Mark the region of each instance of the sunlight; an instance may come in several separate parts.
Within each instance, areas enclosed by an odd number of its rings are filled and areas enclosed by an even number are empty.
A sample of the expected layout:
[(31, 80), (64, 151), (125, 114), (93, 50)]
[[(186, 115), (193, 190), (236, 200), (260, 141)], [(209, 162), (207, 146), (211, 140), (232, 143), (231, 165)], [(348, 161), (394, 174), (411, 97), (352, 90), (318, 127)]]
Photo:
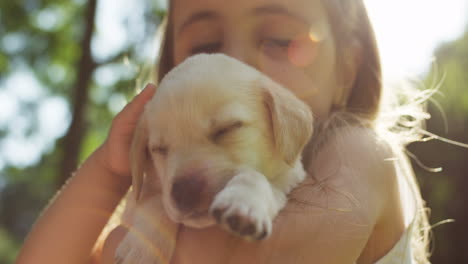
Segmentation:
[(433, 55), (433, 51), (440, 43), (454, 39), (463, 33), (467, 21), (466, 16), (468, 9), (468, 4), (466, 0), (413, 0), (409, 1), (405, 0), (382, 1), (374, 0), (365, 0), (370, 16), (376, 32), (382, 59), (385, 77), (415, 76), (426, 72), (434, 60)]

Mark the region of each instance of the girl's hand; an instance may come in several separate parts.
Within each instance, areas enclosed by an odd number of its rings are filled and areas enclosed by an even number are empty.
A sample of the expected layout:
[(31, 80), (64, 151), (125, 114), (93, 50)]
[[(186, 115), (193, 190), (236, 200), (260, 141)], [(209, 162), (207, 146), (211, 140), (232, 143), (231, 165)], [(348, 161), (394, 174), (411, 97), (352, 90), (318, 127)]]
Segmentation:
[(138, 120), (144, 109), (145, 104), (151, 99), (155, 92), (156, 88), (155, 84), (147, 84), (143, 91), (140, 93), (128, 104), (124, 108), (114, 119), (107, 139), (99, 151), (99, 158), (105, 169), (113, 174), (117, 175), (125, 181), (131, 181), (131, 176), (129, 154), (134, 130), (138, 122)]

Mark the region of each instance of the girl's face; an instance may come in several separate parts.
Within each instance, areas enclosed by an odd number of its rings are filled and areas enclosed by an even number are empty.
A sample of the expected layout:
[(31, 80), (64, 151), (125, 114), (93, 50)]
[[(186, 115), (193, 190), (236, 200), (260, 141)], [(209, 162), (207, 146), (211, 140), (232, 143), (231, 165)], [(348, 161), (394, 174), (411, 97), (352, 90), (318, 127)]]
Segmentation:
[(230, 1), (208, 0), (173, 0), (173, 18), (174, 54), (175, 66), (191, 55), (198, 53), (223, 53), (242, 61), (256, 68), (289, 89), (309, 105), (318, 119), (325, 118), (328, 114), (340, 89), (337, 81), (335, 44), (332, 36), (325, 9), (320, 0), (242, 0)]

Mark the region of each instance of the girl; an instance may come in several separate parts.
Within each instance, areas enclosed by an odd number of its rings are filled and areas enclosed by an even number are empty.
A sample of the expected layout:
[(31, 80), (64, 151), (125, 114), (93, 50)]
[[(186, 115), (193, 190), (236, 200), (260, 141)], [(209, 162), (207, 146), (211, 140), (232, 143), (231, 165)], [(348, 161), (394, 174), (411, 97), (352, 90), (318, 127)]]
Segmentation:
[[(193, 54), (220, 52), (251, 65), (289, 89), (309, 105), (316, 118), (316, 132), (305, 150), (303, 161), (310, 177), (292, 193), (288, 205), (276, 219), (273, 234), (268, 240), (258, 243), (248, 243), (234, 237), (216, 227), (200, 230), (183, 227), (179, 231), (173, 263), (428, 263), (426, 248), (428, 226), (423, 203), (412, 172), (402, 150), (406, 141), (388, 121), (395, 120), (383, 114), (382, 89), (380, 64), (374, 36), (362, 0), (245, 0), (229, 1), (207, 0), (171, 0), (159, 63), (159, 80), (174, 66)], [(96, 240), (111, 213), (130, 185), (128, 153), (132, 132), (145, 103), (156, 89), (149, 84), (114, 120), (108, 139), (80, 168), (35, 225), (18, 258), (18, 263), (82, 263), (91, 262), (112, 263), (115, 248), (127, 231), (122, 225), (114, 229), (108, 237), (103, 250)]]

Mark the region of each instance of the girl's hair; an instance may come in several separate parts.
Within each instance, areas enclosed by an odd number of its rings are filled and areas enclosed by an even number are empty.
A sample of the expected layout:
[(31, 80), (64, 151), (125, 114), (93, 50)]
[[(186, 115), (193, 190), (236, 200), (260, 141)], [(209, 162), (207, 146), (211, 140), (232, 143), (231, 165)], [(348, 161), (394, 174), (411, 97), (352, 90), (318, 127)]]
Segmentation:
[[(321, 0), (327, 11), (336, 45), (337, 58), (347, 58), (347, 46), (357, 46), (361, 59), (354, 84), (345, 105), (344, 115), (337, 113), (333, 116), (336, 122), (330, 121), (335, 124), (322, 124), (322, 126), (335, 126), (339, 123), (357, 122), (365, 125), (369, 124), (375, 128), (376, 132), (390, 144), (396, 155), (403, 163), (404, 175), (415, 198), (416, 208), (412, 238), (413, 255), (416, 262), (422, 264), (430, 263), (429, 258), (429, 247), (430, 227), (428, 219), (427, 209), (421, 195), (418, 183), (410, 164), (404, 153), (406, 145), (412, 142), (420, 140), (424, 134), (421, 128), (429, 117), (425, 110), (425, 102), (435, 91), (430, 89), (419, 90), (416, 83), (402, 81), (386, 85), (384, 94), (384, 83), (382, 78), (381, 65), (375, 36), (363, 0)], [(337, 61), (337, 65), (343, 63), (345, 68), (350, 66), (348, 61)]]
[(174, 67), (173, 48), (174, 45), (173, 40), (173, 32), (172, 17), (173, 11), (172, 13), (173, 6), (171, 0), (168, 0), (168, 12), (166, 17), (161, 26), (164, 27), (162, 34), (162, 38), (159, 57), (159, 61), (157, 64), (157, 74), (156, 78), (158, 84), (166, 74)]
[[(427, 98), (427, 93), (415, 93), (409, 92), (415, 90), (413, 85), (406, 86), (402, 89), (387, 89), (384, 100), (382, 100), (383, 88), (381, 65), (375, 36), (363, 0), (322, 0), (328, 16), (332, 32), (336, 45), (337, 78), (341, 78), (339, 73), (356, 66), (356, 61), (348, 53), (357, 51), (359, 55), (359, 63), (353, 84), (350, 88), (345, 87), (346, 80), (341, 80), (343, 93), (338, 101), (343, 103), (333, 106), (335, 111), (332, 115), (334, 121), (328, 120), (318, 126), (322, 128), (331, 128), (341, 124), (358, 123), (375, 128), (376, 132), (386, 139), (395, 151), (403, 154), (406, 144), (419, 140), (422, 135), (419, 128), (427, 117), (421, 98)], [(412, 238), (413, 255), (417, 263), (430, 263), (428, 249), (430, 228), (424, 202), (421, 196), (417, 182), (409, 163), (404, 155), (400, 155), (407, 167), (405, 175), (416, 200), (417, 213), (415, 217)], [(169, 0), (167, 17), (162, 26), (162, 38), (156, 79), (158, 83), (174, 66), (173, 50), (172, 21), (173, 7)]]

